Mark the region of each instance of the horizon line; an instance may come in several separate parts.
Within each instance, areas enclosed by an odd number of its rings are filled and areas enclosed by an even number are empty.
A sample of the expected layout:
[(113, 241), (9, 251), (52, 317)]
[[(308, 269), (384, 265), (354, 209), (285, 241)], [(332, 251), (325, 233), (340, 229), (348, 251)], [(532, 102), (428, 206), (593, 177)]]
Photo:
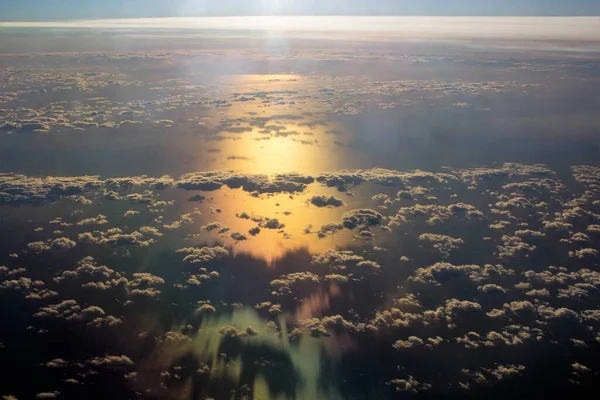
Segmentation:
[(500, 15), (478, 14), (451, 15), (431, 14), (257, 14), (237, 15), (225, 14), (182, 16), (145, 16), (141, 17), (123, 16), (92, 18), (44, 19), (26, 20), (18, 19), (0, 20), (0, 24), (9, 23), (49, 23), (68, 22), (130, 20), (178, 19), (207, 18), (263, 18), (267, 17), (272, 18), (288, 18), (301, 17), (324, 18), (338, 17), (351, 18), (369, 17), (390, 18), (400, 17), (409, 18), (447, 18), (451, 19), (462, 18), (543, 18), (551, 19), (572, 18), (580, 18), (593, 19), (600, 18), (600, 13), (596, 15), (582, 14), (549, 15), (551, 14), (504, 14)]

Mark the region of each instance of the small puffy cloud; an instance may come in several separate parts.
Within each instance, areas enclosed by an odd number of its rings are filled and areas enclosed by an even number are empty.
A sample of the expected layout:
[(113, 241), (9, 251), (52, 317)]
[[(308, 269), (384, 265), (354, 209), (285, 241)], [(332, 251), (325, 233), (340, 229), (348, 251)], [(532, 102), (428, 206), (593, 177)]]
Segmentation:
[(496, 284), (487, 284), (478, 287), (478, 290), (484, 293), (499, 293), (503, 294), (506, 293), (506, 289)]
[(164, 279), (158, 276), (154, 275), (150, 273), (134, 273), (129, 281), (128, 280), (127, 286), (128, 292), (130, 296), (145, 297), (153, 298), (159, 296), (161, 292), (154, 287), (158, 285), (162, 285), (165, 283)]
[(262, 228), (267, 229), (271, 229), (276, 230), (285, 228), (285, 224), (281, 223), (278, 219), (274, 218), (270, 219), (271, 218), (267, 218), (260, 222), (259, 226)]
[(316, 337), (330, 336), (337, 333), (347, 332), (357, 330), (361, 330), (362, 328), (356, 326), (339, 315), (335, 315), (333, 316), (328, 316), (320, 318), (314, 318), (298, 321), (302, 328), (306, 329), (311, 336)]
[(525, 292), (526, 297), (527, 296), (534, 297), (550, 297), (551, 295), (550, 291), (548, 289), (544, 288), (542, 289), (533, 289), (529, 291)]
[(27, 244), (26, 247), (28, 250), (36, 252), (40, 252), (49, 250), (50, 248), (46, 243), (41, 241), (36, 241), (38, 242), (32, 242)]
[(66, 249), (70, 249), (76, 246), (76, 242), (70, 239), (65, 237), (60, 237), (62, 238), (57, 238), (51, 241), (50, 244), (50, 248), (60, 250)]
[(220, 229), (222, 226), (223, 225), (219, 222), (214, 221), (216, 222), (211, 222), (201, 227), (201, 229), (206, 231), (209, 232), (214, 231), (212, 230)]
[(572, 257), (580, 259), (585, 259), (597, 257), (599, 253), (598, 250), (591, 248), (584, 248), (579, 250), (573, 251), (569, 253)]
[(497, 247), (498, 251), (497, 254), (500, 259), (504, 259), (511, 258), (521, 255), (527, 256), (530, 253), (536, 250), (536, 246), (527, 243), (523, 241), (520, 237), (504, 235), (502, 238), (503, 245)]
[(60, 303), (52, 304), (41, 307), (32, 317), (43, 319), (47, 318), (62, 319), (68, 321), (77, 321), (85, 323), (89, 326), (95, 327), (119, 325), (122, 321), (112, 316), (106, 314), (103, 309), (97, 306), (89, 306), (82, 309), (75, 300), (65, 300)]
[(57, 358), (43, 364), (45, 366), (49, 368), (62, 368), (67, 366), (71, 364), (67, 361), (63, 359), (59, 358)]
[(438, 262), (431, 266), (423, 268), (419, 268), (409, 277), (409, 281), (424, 284), (431, 284), (438, 285), (449, 281), (453, 279), (462, 278), (470, 280), (474, 282), (480, 282), (485, 280), (502, 278), (514, 274), (513, 270), (507, 269), (500, 265), (486, 265), (483, 267), (476, 265), (455, 265), (444, 262)]
[(157, 228), (148, 226), (142, 226), (138, 231), (134, 231), (130, 233), (125, 233), (119, 228), (112, 228), (104, 231), (85, 232), (78, 234), (77, 240), (81, 243), (96, 244), (100, 244), (112, 247), (133, 246), (146, 247), (155, 242), (157, 238), (164, 236)]
[(600, 233), (600, 225), (588, 225), (586, 229), (587, 232), (592, 233)]
[(308, 285), (313, 286), (317, 285), (320, 281), (320, 279), (317, 275), (310, 272), (299, 272), (280, 276), (280, 277), (271, 281), (270, 284), (271, 288), (274, 290), (273, 294), (280, 295), (291, 294), (294, 287), (301, 284), (305, 286)]
[(55, 391), (51, 392), (41, 392), (36, 394), (36, 398), (39, 399), (53, 399), (58, 398), (58, 397), (60, 393), (61, 392)]
[(232, 239), (237, 242), (247, 240), (248, 238), (247, 236), (241, 233), (238, 232), (234, 232), (230, 234), (231, 239)]
[(419, 392), (427, 391), (431, 389), (431, 385), (429, 384), (421, 383), (412, 376), (409, 376), (403, 379), (393, 379), (387, 383), (394, 388), (396, 392), (403, 393), (408, 393), (415, 394)]
[(340, 207), (344, 205), (344, 202), (340, 199), (337, 198), (333, 196), (328, 197), (326, 196), (314, 196), (310, 199), (310, 203), (317, 207)]
[(481, 305), (476, 302), (465, 300), (451, 299), (447, 300), (445, 305), (444, 310), (448, 315), (460, 315), (465, 313), (476, 312), (481, 311), (482, 308)]
[(218, 332), (222, 335), (226, 337), (231, 338), (243, 337), (248, 336), (248, 330), (243, 330), (239, 329), (232, 325), (227, 325), (218, 329)]
[(591, 369), (582, 364), (576, 362), (576, 363), (571, 364), (573, 371), (580, 373), (587, 373), (591, 371)]
[(497, 380), (502, 380), (515, 377), (522, 375), (525, 368), (523, 365), (500, 365), (492, 369), (483, 369), (487, 372)]
[(405, 349), (420, 347), (424, 346), (425, 342), (421, 339), (415, 336), (411, 336), (406, 340), (399, 340), (394, 343), (393, 347), (398, 350)]
[(128, 210), (122, 215), (125, 217), (132, 217), (140, 214), (140, 212), (135, 210)]
[(183, 260), (184, 262), (193, 263), (206, 263), (219, 258), (228, 256), (230, 251), (220, 246), (213, 246), (211, 247), (195, 247), (183, 248), (176, 251), (179, 253), (185, 253), (186, 255)]
[(108, 222), (107, 217), (101, 214), (98, 214), (97, 216), (81, 220), (77, 222), (77, 225), (81, 226), (94, 225), (98, 225), (107, 224)]
[(376, 270), (381, 268), (381, 266), (377, 263), (373, 261), (369, 260), (365, 260), (358, 262), (356, 265), (356, 267), (363, 269), (369, 269)]
[(376, 211), (369, 209), (358, 209), (347, 212), (343, 215), (342, 220), (342, 224), (345, 228), (350, 229), (354, 229), (358, 227), (367, 227), (376, 225), (380, 224), (380, 223), (383, 218), (381, 214)]
[(443, 256), (441, 257), (449, 257), (451, 252), (457, 250), (460, 246), (464, 244), (463, 240), (459, 238), (454, 238), (446, 235), (427, 233), (419, 235), (419, 240), (423, 241), (431, 246)]
[(216, 311), (215, 307), (210, 304), (206, 303), (205, 303), (201, 305), (196, 309), (196, 312), (201, 313), (212, 313), (216, 312)]
[(96, 357), (88, 361), (89, 364), (96, 367), (101, 367), (111, 369), (126, 369), (134, 366), (133, 361), (128, 357), (124, 355), (118, 356), (110, 355), (106, 355), (101, 357)]

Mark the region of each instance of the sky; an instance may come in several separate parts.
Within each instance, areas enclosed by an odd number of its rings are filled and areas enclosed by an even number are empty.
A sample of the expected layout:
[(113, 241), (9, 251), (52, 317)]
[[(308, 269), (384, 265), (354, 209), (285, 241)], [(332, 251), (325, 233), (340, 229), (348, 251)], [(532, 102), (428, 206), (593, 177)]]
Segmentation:
[(556, 16), (600, 16), (600, 2), (595, 0), (449, 0), (305, 0), (301, 2), (294, 0), (172, 0), (167, 2), (160, 0), (38, 0), (0, 0), (0, 21), (39, 21), (69, 19), (124, 18), (149, 17), (257, 15), (437, 15), (460, 16), (470, 15), (493, 16), (499, 15)]

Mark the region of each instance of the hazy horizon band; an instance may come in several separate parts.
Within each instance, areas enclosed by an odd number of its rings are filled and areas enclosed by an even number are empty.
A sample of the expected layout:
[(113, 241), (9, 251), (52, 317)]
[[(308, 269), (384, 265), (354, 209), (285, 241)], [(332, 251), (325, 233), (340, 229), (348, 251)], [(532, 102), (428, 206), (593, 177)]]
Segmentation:
[(151, 29), (193, 31), (218, 30), (267, 31), (284, 32), (372, 32), (390, 36), (461, 39), (471, 38), (486, 39), (553, 40), (572, 40), (593, 41), (600, 40), (600, 17), (457, 17), (369, 16), (232, 16), (228, 17), (135, 18), (33, 22), (0, 22), (0, 29), (14, 28), (63, 29), (147, 30)]

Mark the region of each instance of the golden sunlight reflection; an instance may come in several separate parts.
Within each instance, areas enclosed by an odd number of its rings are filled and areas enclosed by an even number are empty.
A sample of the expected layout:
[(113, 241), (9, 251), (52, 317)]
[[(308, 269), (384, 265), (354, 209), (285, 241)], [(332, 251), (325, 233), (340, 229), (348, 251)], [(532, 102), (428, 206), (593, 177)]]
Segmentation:
[[(297, 94), (304, 90), (323, 86), (318, 78), (308, 78), (293, 74), (267, 74), (229, 75), (218, 83), (230, 93), (228, 107), (221, 108), (217, 116), (207, 117), (205, 126), (213, 133), (198, 150), (209, 154), (209, 160), (203, 170), (232, 170), (247, 174), (271, 176), (275, 174), (296, 172), (305, 175), (337, 170), (345, 162), (357, 159), (350, 149), (341, 143), (339, 134), (341, 127), (321, 114), (320, 105), (309, 97)], [(272, 264), (291, 250), (306, 249), (313, 254), (350, 243), (353, 239), (351, 231), (341, 231), (332, 236), (319, 238), (316, 233), (322, 225), (339, 222), (345, 208), (318, 208), (310, 204), (310, 197), (315, 194), (342, 197), (349, 207), (356, 203), (352, 197), (315, 183), (309, 187), (319, 189), (314, 194), (309, 190), (297, 195), (284, 194), (255, 196), (241, 190), (222, 189), (206, 194), (209, 200), (200, 206), (206, 224), (219, 223), (217, 229), (201, 229), (194, 234), (196, 243), (214, 242), (232, 246), (234, 253), (244, 253), (259, 257)], [(275, 229), (260, 227), (259, 233), (249, 231), (260, 226), (260, 220), (277, 218), (286, 227)], [(250, 218), (238, 218), (244, 212)]]
[[(218, 222), (220, 227), (209, 232), (205, 230), (196, 233), (198, 242), (221, 241), (233, 246), (234, 254), (245, 253), (261, 258), (272, 265), (287, 252), (302, 248), (306, 249), (312, 254), (319, 254), (329, 249), (348, 244), (353, 240), (353, 232), (346, 230), (341, 231), (332, 236), (320, 238), (316, 234), (322, 225), (334, 222), (339, 222), (344, 211), (340, 208), (318, 208), (309, 203), (313, 194), (309, 192), (296, 195), (283, 194), (255, 197), (239, 189), (225, 188), (209, 194), (210, 200), (199, 207), (205, 217), (205, 223)], [(261, 228), (260, 232), (253, 237), (248, 230), (259, 225), (261, 219), (276, 219), (285, 226), (280, 229)], [(358, 206), (356, 198), (341, 194), (334, 189), (319, 187), (318, 195), (342, 197), (349, 207)], [(230, 238), (233, 232), (243, 233), (248, 240), (236, 241)], [(220, 228), (228, 228), (227, 232), (219, 233)], [(239, 218), (243, 213), (247, 214), (250, 218)], [(219, 206), (217, 212), (213, 205)]]
[(292, 74), (254, 74), (236, 75), (234, 79), (230, 79), (232, 85), (242, 88), (246, 87), (251, 88), (255, 85), (268, 83), (283, 84), (291, 82), (296, 82), (300, 80), (304, 80), (306, 78), (301, 75), (290, 73)]
[(222, 154), (216, 161), (214, 165), (225, 164), (228, 169), (247, 171), (251, 173), (266, 174), (289, 172), (299, 172), (306, 173), (333, 169), (336, 164), (335, 155), (328, 146), (315, 142), (315, 137), (323, 138), (322, 134), (313, 134), (308, 138), (304, 136), (298, 138), (292, 137), (275, 137), (252, 133), (225, 144), (221, 150)]
[(208, 151), (210, 155), (208, 169), (232, 169), (254, 174), (269, 174), (281, 172), (298, 172), (302, 173), (317, 172), (339, 169), (344, 160), (355, 157), (336, 134), (342, 128), (334, 122), (323, 117), (320, 103), (298, 93), (311, 89), (315, 90), (323, 84), (319, 79), (313, 79), (291, 74), (264, 74), (260, 75), (231, 75), (219, 83), (231, 92), (232, 100), (229, 106), (222, 109), (217, 115), (201, 121), (204, 126), (217, 131), (217, 136), (208, 137), (199, 151)]

